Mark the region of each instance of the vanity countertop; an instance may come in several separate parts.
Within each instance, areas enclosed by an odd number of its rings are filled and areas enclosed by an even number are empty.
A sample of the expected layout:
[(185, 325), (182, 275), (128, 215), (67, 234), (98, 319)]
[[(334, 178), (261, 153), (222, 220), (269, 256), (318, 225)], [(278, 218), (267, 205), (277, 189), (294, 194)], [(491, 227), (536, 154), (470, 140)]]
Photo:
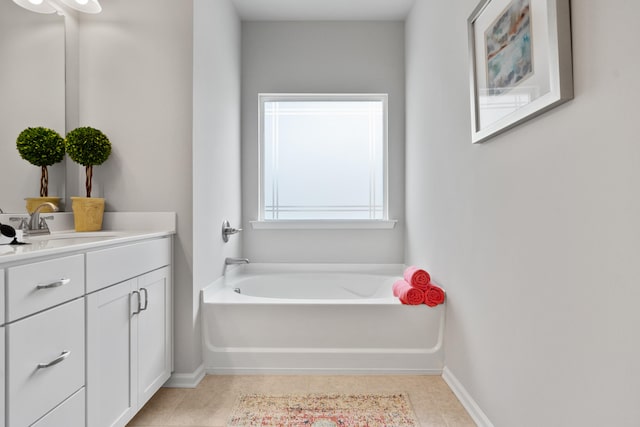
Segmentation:
[(72, 214), (66, 213), (56, 214), (55, 220), (50, 222), (51, 234), (47, 235), (33, 236), (24, 238), (25, 245), (0, 245), (0, 267), (6, 264), (42, 257), (55, 256), (62, 254), (128, 243), (148, 239), (169, 236), (176, 233), (175, 220), (175, 213), (134, 213), (106, 213), (103, 222), (103, 230), (95, 232), (73, 232)]

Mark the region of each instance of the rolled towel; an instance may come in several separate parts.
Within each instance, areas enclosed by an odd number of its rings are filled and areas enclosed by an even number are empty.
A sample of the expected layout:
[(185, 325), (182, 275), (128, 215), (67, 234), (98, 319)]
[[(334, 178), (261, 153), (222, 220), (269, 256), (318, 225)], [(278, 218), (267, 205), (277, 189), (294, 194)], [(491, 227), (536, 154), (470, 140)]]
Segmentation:
[(431, 278), (428, 272), (415, 266), (409, 266), (404, 272), (404, 278), (410, 285), (423, 291), (426, 291), (429, 284), (431, 280)]
[(434, 307), (443, 303), (445, 299), (445, 291), (432, 283), (429, 284), (427, 289), (424, 293), (425, 297), (424, 302), (427, 306)]
[(398, 288), (403, 286), (403, 284), (404, 280), (398, 280), (394, 282), (392, 286), (393, 294), (395, 297), (399, 297), (399, 292)]
[(402, 303), (406, 305), (418, 305), (424, 303), (425, 299), (425, 296), (423, 291), (417, 288), (413, 287), (408, 283), (404, 280), (400, 279), (395, 282), (392, 287), (393, 289), (394, 296), (398, 297)]

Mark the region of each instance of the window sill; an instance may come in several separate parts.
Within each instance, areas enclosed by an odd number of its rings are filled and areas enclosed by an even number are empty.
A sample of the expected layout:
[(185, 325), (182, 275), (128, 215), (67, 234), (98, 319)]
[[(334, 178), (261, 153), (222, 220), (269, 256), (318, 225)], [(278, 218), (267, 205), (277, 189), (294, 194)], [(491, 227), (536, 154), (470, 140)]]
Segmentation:
[(314, 229), (393, 229), (398, 220), (265, 220), (261, 221), (250, 221), (252, 228), (257, 230), (262, 229), (303, 229), (307, 230)]

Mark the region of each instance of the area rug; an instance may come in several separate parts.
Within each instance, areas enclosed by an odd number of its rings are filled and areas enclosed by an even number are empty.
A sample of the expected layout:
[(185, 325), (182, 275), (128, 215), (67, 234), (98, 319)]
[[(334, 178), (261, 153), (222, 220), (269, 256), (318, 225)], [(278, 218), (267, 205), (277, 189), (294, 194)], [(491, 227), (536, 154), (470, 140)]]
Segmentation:
[(383, 395), (373, 394), (310, 394), (306, 395), (243, 395), (238, 399), (226, 426), (235, 427), (269, 426), (308, 427), (415, 427), (419, 425), (411, 408), (410, 402), (406, 394), (387, 394)]

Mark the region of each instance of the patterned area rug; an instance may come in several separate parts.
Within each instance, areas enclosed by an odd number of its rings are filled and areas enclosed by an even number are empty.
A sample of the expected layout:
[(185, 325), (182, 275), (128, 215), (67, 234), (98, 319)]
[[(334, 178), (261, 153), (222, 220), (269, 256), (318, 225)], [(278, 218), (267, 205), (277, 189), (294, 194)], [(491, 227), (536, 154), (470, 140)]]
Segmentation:
[(310, 427), (415, 427), (419, 425), (411, 408), (410, 402), (406, 394), (390, 394), (386, 395), (368, 394), (347, 395), (339, 394), (332, 395), (314, 394), (307, 395), (286, 395), (280, 396), (258, 395), (243, 395), (238, 400), (227, 425), (233, 427), (269, 426)]

